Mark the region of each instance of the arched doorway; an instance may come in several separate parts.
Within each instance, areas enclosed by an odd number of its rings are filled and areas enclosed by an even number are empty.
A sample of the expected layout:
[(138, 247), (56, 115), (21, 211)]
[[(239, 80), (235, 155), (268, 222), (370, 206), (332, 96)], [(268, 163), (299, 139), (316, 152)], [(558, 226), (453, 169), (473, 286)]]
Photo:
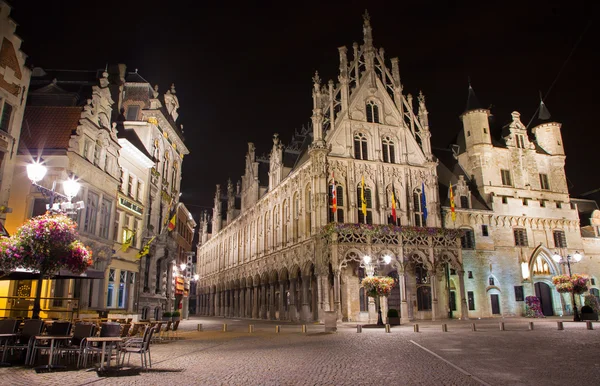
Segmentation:
[(551, 289), (549, 285), (543, 282), (535, 282), (535, 290), (536, 296), (540, 301), (542, 312), (545, 316), (550, 316), (554, 315), (553, 308), (552, 294)]
[(396, 309), (399, 313), (401, 309), (401, 297), (399, 285), (399, 281), (398, 274), (397, 270), (392, 270), (394, 271), (389, 272), (387, 276), (394, 278), (395, 285), (387, 299), (388, 306), (388, 310), (391, 309)]

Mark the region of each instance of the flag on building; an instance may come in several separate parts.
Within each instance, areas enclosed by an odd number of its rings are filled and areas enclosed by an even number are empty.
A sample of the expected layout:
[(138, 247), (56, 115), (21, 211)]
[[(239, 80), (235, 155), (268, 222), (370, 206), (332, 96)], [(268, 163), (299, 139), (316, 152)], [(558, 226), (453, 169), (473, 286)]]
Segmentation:
[(423, 219), (423, 226), (425, 226), (427, 217), (428, 215), (427, 206), (426, 195), (424, 186), (424, 182), (422, 182), (422, 188), (421, 203), (421, 207)]
[(168, 229), (169, 231), (173, 231), (175, 229), (176, 225), (176, 212), (172, 217), (170, 221), (169, 220)]
[(451, 217), (453, 222), (457, 221), (456, 220), (455, 204), (454, 199), (453, 188), (451, 183), (450, 181), (450, 185), (449, 189), (450, 191), (449, 193), (450, 203)]
[(365, 197), (365, 189), (364, 176), (362, 176), (361, 179), (361, 210), (366, 222), (367, 210), (367, 203)]
[(396, 199), (395, 190), (393, 185), (392, 183), (391, 198), (391, 212), (394, 225), (398, 224), (397, 223), (397, 218), (396, 203)]
[(144, 246), (138, 253), (136, 257), (139, 258), (140, 258), (148, 254), (149, 252), (150, 246), (152, 242), (155, 238), (155, 236), (153, 236)]
[(336, 186), (334, 174), (332, 171), (333, 184), (332, 185), (332, 212), (335, 214), (337, 211), (337, 201), (336, 190)]
[(125, 241), (122, 245), (122, 248), (121, 248), (123, 252), (127, 252), (132, 243), (135, 232), (131, 232), (129, 236), (130, 237), (127, 237)]

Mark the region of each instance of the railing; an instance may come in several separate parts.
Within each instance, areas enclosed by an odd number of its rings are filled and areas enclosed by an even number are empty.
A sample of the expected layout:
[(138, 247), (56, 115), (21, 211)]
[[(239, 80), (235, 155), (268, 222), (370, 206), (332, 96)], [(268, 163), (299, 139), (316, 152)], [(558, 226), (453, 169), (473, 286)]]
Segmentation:
[[(71, 320), (79, 315), (78, 299), (63, 297), (43, 297), (39, 299), (42, 306), (41, 312), (45, 314), (45, 318), (59, 319), (66, 320)], [(0, 296), (0, 318), (31, 318), (33, 314), (33, 306), (35, 297)]]

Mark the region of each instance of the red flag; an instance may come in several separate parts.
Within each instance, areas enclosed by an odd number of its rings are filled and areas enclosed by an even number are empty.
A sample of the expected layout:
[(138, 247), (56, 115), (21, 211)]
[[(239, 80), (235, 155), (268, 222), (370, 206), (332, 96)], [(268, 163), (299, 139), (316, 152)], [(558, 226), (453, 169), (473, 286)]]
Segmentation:
[(332, 188), (332, 212), (336, 213), (337, 211), (337, 206), (336, 187), (334, 173), (332, 172), (333, 181)]
[(396, 204), (396, 200), (394, 190), (392, 187), (391, 196), (391, 212), (393, 221), (396, 226), (397, 223), (397, 219)]

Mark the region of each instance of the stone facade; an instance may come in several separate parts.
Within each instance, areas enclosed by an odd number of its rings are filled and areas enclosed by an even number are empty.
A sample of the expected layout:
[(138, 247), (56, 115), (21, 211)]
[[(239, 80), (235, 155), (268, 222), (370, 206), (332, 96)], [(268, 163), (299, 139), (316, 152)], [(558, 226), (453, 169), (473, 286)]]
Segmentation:
[[(403, 320), (441, 317), (443, 312), (442, 301), (446, 279), (443, 274), (449, 265), (459, 276), (458, 287), (462, 289), (460, 315), (467, 315), (461, 254), (456, 233), (441, 229), (436, 163), (431, 150), (427, 110), (424, 97), (420, 92), (415, 110), (412, 95), (403, 93), (397, 57), (391, 60), (391, 69), (386, 64), (384, 49), (374, 48), (370, 20), (365, 16), (363, 28), (365, 42), (352, 46), (353, 57), (349, 60), (346, 47), (339, 47), (339, 84), (331, 81), (323, 85), (317, 73), (313, 79), (313, 109), (311, 130), (297, 132), (292, 143), (284, 149), (277, 135), (273, 136), (273, 145), (268, 159), (258, 157), (252, 142), (247, 148), (245, 173), (235, 190), (229, 182), (225, 196), (218, 185), (211, 219), (206, 213), (200, 221), (197, 267), (200, 296), (198, 310), (200, 314), (291, 320), (323, 320), (325, 312), (335, 312), (341, 320), (375, 321), (375, 306), (360, 288), (360, 281), (369, 267), (362, 258), (372, 256), (372, 266), (378, 274), (387, 274), (396, 278), (397, 286), (383, 308), (384, 317), (387, 307), (398, 309)], [(392, 211), (392, 192), (396, 193), (397, 227), (388, 227)], [(332, 210), (332, 192), (335, 184), (338, 210)], [(340, 224), (364, 224), (345, 228)]]

